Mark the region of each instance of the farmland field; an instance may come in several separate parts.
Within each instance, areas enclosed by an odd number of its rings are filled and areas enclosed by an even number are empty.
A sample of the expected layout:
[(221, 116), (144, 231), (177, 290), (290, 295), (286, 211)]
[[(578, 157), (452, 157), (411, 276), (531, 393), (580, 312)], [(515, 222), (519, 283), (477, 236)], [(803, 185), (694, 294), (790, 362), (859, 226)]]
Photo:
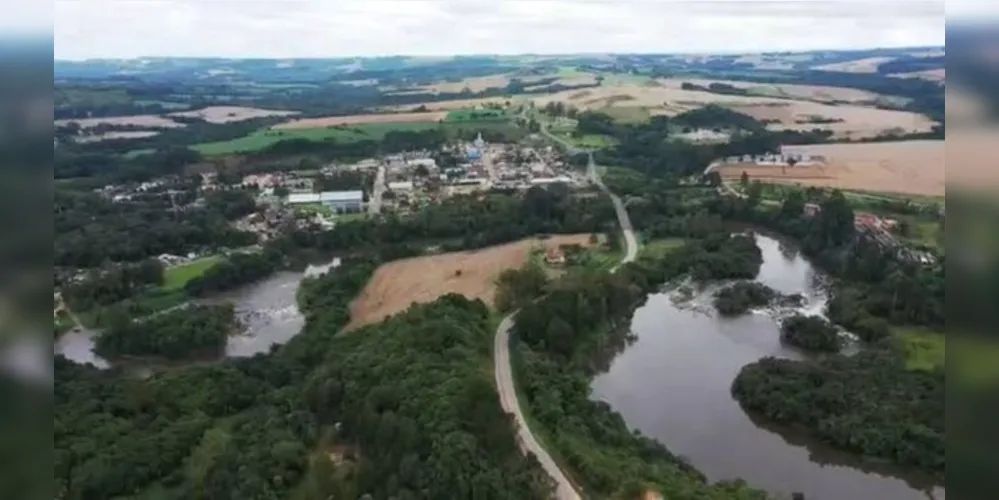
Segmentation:
[(848, 61), (815, 66), (813, 69), (825, 71), (829, 71), (853, 73), (876, 73), (877, 69), (880, 64), (894, 60), (896, 57), (888, 57), (881, 56), (877, 57), (871, 57)]
[(826, 156), (827, 164), (823, 166), (801, 166), (785, 168), (778, 166), (732, 165), (721, 167), (718, 172), (725, 179), (738, 179), (744, 170), (753, 179), (758, 179), (763, 182), (798, 184), (806, 186), (829, 187), (865, 191), (934, 196), (944, 196), (944, 141), (902, 141), (898, 142), (848, 144), (828, 144), (784, 147), (784, 152)]
[(446, 118), (447, 113), (441, 112), (413, 112), (411, 113), (390, 113), (338, 116), (298, 119), (276, 125), (272, 128), (277, 130), (308, 129), (346, 125), (412, 122), (410, 123), (437, 123)]
[(128, 125), (152, 128), (175, 128), (184, 127), (184, 124), (165, 118), (155, 115), (136, 115), (132, 116), (123, 116), (77, 119), (61, 119), (54, 122), (56, 126), (64, 126), (71, 122), (75, 122), (83, 129), (95, 127), (102, 124), (113, 125)]
[(507, 121), (498, 121), (438, 123), (437, 122), (400, 122), (364, 123), (351, 126), (333, 126), (310, 128), (276, 129), (277, 128), (259, 130), (247, 136), (225, 141), (198, 144), (193, 147), (203, 155), (212, 156), (258, 151), (284, 140), (303, 139), (314, 141), (334, 140), (340, 142), (352, 142), (381, 139), (386, 133), (394, 131), (418, 131), (439, 128), (446, 130), (459, 130), (465, 128), (481, 130), (513, 127)]
[(492, 304), (496, 294), (496, 281), (501, 271), (520, 267), (529, 260), (532, 249), (542, 244), (548, 247), (574, 243), (589, 247), (589, 234), (575, 235), (557, 235), (544, 240), (533, 238), (473, 251), (457, 252), (398, 260), (379, 267), (356, 300), (351, 305), (351, 321), (346, 330), (352, 330), (368, 324), (373, 324), (404, 310), (412, 304), (429, 302), (448, 293), (457, 293)]
[(167, 116), (173, 116), (191, 118), (199, 118), (210, 123), (228, 123), (270, 116), (290, 116), (300, 114), (296, 111), (276, 110), (269, 110), (256, 108), (236, 106), (210, 106), (202, 109), (171, 113)]

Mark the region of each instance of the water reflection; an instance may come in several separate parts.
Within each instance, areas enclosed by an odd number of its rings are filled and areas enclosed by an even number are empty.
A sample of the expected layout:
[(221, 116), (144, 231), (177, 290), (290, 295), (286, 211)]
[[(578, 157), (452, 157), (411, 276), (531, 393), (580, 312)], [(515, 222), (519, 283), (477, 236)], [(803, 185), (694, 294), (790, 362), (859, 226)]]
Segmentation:
[[(876, 499), (885, 500), (925, 498), (934, 480), (890, 467), (867, 464), (793, 433), (778, 432), (748, 416), (731, 396), (730, 387), (740, 368), (765, 356), (799, 359), (804, 355), (781, 344), (777, 318), (793, 311), (776, 309), (761, 311), (733, 318), (719, 318), (711, 305), (713, 291), (719, 284), (697, 290), (687, 301), (678, 289), (652, 295), (633, 315), (631, 329), (638, 339), (612, 362), (607, 372), (595, 378), (591, 386), (593, 398), (607, 402), (625, 418), (629, 425), (662, 442), (675, 453), (685, 457), (712, 481), (737, 478), (779, 494), (805, 492), (808, 500)], [(801, 293), (806, 301), (800, 312), (812, 314), (821, 313), (827, 297), (822, 276), (790, 246), (764, 234), (755, 236), (765, 259), (757, 280), (785, 294)], [(935, 498), (943, 498), (941, 488)]]

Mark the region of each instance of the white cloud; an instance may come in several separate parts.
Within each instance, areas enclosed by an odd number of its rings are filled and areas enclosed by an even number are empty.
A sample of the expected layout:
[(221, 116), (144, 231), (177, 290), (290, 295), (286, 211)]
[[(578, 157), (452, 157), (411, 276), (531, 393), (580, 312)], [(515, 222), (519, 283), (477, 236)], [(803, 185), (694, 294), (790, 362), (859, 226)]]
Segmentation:
[(57, 58), (171, 56), (270, 57), (316, 57), (400, 54), (419, 55), (621, 52), (733, 52), (881, 47), (944, 44), (944, 8), (942, 0), (789, 0), (783, 1), (727, 0), (678, 1), (664, 0), (55, 0), (55, 54)]

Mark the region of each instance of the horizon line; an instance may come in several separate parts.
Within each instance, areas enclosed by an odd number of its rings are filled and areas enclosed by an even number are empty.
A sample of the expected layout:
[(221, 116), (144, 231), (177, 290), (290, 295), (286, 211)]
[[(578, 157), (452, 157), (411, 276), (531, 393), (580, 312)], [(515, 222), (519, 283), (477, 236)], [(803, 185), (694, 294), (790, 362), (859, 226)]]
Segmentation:
[(412, 59), (429, 58), (485, 57), (559, 57), (618, 56), (638, 55), (649, 56), (661, 55), (668, 56), (708, 55), (727, 56), (744, 55), (797, 54), (820, 52), (861, 52), (885, 50), (946, 49), (946, 44), (923, 44), (919, 45), (877, 46), (861, 48), (818, 48), (803, 50), (784, 49), (737, 51), (702, 51), (680, 52), (652, 51), (648, 52), (634, 51), (597, 51), (549, 53), (539, 52), (509, 53), (464, 53), (442, 54), (407, 54), (403, 53), (389, 54), (353, 55), (305, 56), (241, 56), (237, 57), (216, 55), (154, 55), (123, 57), (102, 56), (79, 58), (54, 58), (53, 62), (130, 61), (168, 59), (216, 59), (233, 61), (252, 60), (324, 60), (347, 59), (406, 58)]

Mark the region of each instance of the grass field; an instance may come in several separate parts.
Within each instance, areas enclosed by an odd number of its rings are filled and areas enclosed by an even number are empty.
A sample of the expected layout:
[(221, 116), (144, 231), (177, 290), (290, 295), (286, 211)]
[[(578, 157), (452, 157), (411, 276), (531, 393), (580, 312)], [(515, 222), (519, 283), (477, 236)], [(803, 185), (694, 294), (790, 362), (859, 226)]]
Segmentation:
[(638, 106), (614, 106), (595, 109), (598, 112), (609, 115), (616, 123), (644, 123), (650, 119), (650, 112), (646, 108)]
[(176, 290), (180, 289), (190, 280), (202, 274), (222, 259), (218, 256), (207, 256), (180, 265), (167, 268), (164, 272), (165, 281), (162, 287), (165, 290)]
[(641, 243), (640, 252), (640, 256), (646, 256), (656, 258), (660, 258), (672, 250), (680, 247), (685, 244), (685, 240), (681, 238), (664, 238), (662, 239), (652, 239)]
[(394, 131), (420, 131), (442, 127), (446, 130), (459, 130), (463, 128), (480, 129), (493, 129), (514, 127), (507, 120), (498, 120), (494, 121), (478, 121), (456, 122), (441, 124), (433, 122), (389, 122), (317, 128), (287, 129), (276, 130), (272, 129), (259, 130), (247, 136), (226, 141), (199, 144), (192, 147), (205, 156), (215, 156), (250, 152), (262, 150), (280, 141), (294, 139), (304, 139), (318, 142), (331, 140), (343, 143), (367, 140), (380, 140), (388, 133)]
[(560, 134), (558, 135), (576, 147), (585, 148), (605, 148), (613, 146), (617, 144), (617, 140), (611, 136), (596, 134), (589, 134), (578, 137), (574, 137), (569, 134)]
[(908, 368), (916, 370), (931, 370), (944, 365), (945, 361), (945, 338), (942, 333), (919, 327), (895, 327), (892, 331), (905, 354)]

